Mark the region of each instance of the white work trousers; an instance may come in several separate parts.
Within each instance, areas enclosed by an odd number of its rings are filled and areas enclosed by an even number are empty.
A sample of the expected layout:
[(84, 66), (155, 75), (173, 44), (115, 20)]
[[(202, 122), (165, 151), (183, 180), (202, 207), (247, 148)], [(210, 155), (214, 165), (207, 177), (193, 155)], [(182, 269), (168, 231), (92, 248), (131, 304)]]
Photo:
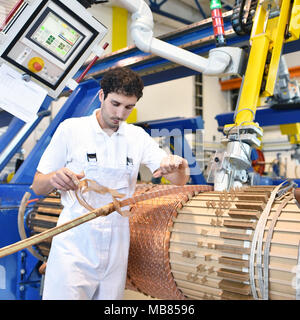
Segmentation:
[(107, 300), (122, 299), (126, 281), (128, 252), (130, 239), (128, 218), (124, 218), (114, 211), (113, 219), (106, 217), (100, 217), (74, 228), (54, 237), (52, 242), (52, 246), (47, 264), (44, 286), (43, 299), (47, 300)]

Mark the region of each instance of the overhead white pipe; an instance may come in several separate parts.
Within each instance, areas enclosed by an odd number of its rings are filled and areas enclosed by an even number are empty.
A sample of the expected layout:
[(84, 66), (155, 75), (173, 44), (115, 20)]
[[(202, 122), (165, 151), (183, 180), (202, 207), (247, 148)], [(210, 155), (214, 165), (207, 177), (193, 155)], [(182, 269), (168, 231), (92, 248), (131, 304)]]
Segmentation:
[(132, 23), (130, 27), (131, 35), (136, 46), (143, 52), (149, 52), (181, 65), (182, 65), (207, 75), (215, 76), (224, 73), (226, 69), (232, 61), (232, 57), (231, 53), (235, 50), (241, 50), (238, 48), (233, 48), (227, 47), (217, 48), (210, 50), (208, 58), (202, 57), (189, 51), (173, 45), (153, 37), (153, 16), (151, 10), (144, 0), (117, 0), (118, 5), (126, 9), (132, 13)]

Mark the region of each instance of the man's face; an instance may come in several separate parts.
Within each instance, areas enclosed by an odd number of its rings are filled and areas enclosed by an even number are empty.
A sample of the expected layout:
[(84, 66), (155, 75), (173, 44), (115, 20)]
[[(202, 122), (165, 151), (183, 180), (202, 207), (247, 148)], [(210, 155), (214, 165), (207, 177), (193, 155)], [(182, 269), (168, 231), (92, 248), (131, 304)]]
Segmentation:
[(101, 89), (99, 94), (99, 98), (101, 102), (101, 106), (100, 111), (101, 115), (99, 120), (101, 125), (102, 129), (111, 129), (115, 131), (119, 128), (120, 122), (126, 120), (134, 108), (137, 101), (137, 96), (127, 96), (118, 93), (112, 92), (108, 94), (104, 101), (104, 93), (102, 89)]

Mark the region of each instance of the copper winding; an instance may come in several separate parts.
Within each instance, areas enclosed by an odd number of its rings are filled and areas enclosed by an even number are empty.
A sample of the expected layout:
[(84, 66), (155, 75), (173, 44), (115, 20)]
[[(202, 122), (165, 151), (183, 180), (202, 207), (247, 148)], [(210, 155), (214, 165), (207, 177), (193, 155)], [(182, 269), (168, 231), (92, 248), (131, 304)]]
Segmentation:
[[(139, 202), (132, 206), (130, 220), (130, 247), (127, 276), (127, 288), (145, 293), (145, 294), (162, 299), (186, 299), (180, 290), (178, 290), (171, 271), (169, 260), (169, 255), (170, 229), (173, 223), (173, 219), (176, 215), (177, 210), (182, 208), (183, 204), (191, 198), (197, 193), (211, 190), (212, 186), (194, 186), (194, 188), (190, 188), (186, 186), (179, 188), (177, 193), (168, 195), (168, 190), (172, 190), (173, 186), (168, 186), (154, 185), (150, 191), (151, 194), (155, 190), (161, 190), (161, 195), (159, 198), (147, 200)], [(141, 194), (147, 191), (148, 185), (138, 187), (135, 194)]]
[(296, 188), (294, 191), (294, 196), (300, 207), (300, 188)]
[(88, 192), (93, 191), (100, 194), (104, 194), (108, 193), (111, 194), (114, 206), (115, 211), (122, 215), (129, 213), (127, 211), (122, 212), (120, 204), (118, 200), (120, 198), (124, 198), (125, 194), (121, 194), (115, 190), (99, 185), (96, 181), (89, 179), (84, 179), (79, 182), (78, 187), (75, 191), (75, 195), (77, 199), (80, 204), (81, 205), (88, 210), (91, 211), (95, 210), (86, 200), (83, 195)]

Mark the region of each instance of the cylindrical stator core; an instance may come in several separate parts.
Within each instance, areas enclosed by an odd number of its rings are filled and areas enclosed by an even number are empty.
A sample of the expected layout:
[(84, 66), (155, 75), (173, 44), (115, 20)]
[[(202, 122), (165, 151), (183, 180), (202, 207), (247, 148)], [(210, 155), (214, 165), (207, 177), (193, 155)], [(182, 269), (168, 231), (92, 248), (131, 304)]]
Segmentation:
[[(274, 186), (257, 186), (229, 192), (204, 192), (197, 195), (181, 194), (173, 197), (169, 196), (139, 203), (132, 208), (132, 215), (130, 220), (131, 236), (127, 287), (161, 299), (253, 299), (253, 290), (259, 299), (295, 299), (297, 291), (295, 282), (297, 269), (300, 238), (300, 211), (291, 192), (274, 202), (267, 216), (266, 224), (262, 228), (261, 234), (262, 238), (260, 250), (258, 244), (251, 255), (252, 242), (259, 220), (267, 205)], [(268, 264), (265, 269), (263, 263), (268, 256)], [(250, 262), (255, 269), (251, 277)], [(262, 295), (261, 288), (267, 289), (267, 294)], [(251, 289), (251, 279), (255, 285)], [(267, 275), (267, 282), (263, 282)], [(258, 262), (262, 265), (260, 269)]]
[[(143, 201), (132, 206), (130, 220), (130, 247), (126, 288), (137, 291), (161, 299), (294, 299), (300, 295), (300, 289), (297, 285), (299, 259), (300, 227), (300, 211), (293, 192), (288, 193), (270, 204), (270, 198), (275, 186), (263, 186), (249, 187), (229, 192), (206, 191), (212, 187), (199, 185), (198, 195), (184, 190), (180, 193)], [(29, 214), (29, 225), (34, 234), (53, 226), (54, 219), (58, 217), (61, 205), (56, 211), (52, 201), (57, 202), (56, 198), (43, 204), (38, 204), (36, 210), (40, 211)], [(172, 185), (155, 185), (143, 184), (137, 186), (135, 195), (146, 192), (152, 192), (158, 189), (167, 190)], [(46, 244), (41, 244), (40, 251), (47, 256)], [(49, 227), (46, 226), (47, 216), (49, 214)], [(262, 224), (263, 217), (267, 220)]]

